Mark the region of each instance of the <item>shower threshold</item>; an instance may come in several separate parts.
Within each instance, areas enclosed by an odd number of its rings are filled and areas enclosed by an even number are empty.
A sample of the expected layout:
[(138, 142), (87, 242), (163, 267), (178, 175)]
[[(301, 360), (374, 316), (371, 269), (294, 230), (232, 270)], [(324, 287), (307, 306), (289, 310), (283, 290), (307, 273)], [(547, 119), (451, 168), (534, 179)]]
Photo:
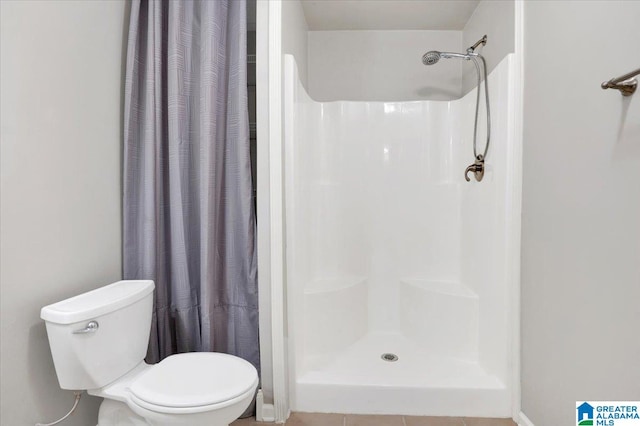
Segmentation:
[[(399, 333), (370, 333), (340, 353), (333, 355), (330, 360), (301, 375), (295, 382), (294, 410), (306, 412), (340, 412), (358, 414), (397, 414), (431, 416), (510, 417), (510, 394), (506, 386), (496, 377), (488, 373), (477, 363), (437, 355), (417, 345)], [(385, 362), (380, 355), (384, 353), (392, 353), (399, 358), (394, 362)]]

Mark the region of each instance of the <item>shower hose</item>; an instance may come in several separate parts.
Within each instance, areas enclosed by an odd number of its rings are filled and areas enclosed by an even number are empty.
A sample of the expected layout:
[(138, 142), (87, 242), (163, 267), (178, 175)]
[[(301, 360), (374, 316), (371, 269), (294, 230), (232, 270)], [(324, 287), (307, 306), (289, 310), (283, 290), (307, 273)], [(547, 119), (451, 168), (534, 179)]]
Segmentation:
[[(473, 149), (475, 158), (479, 160), (485, 160), (489, 148), (491, 129), (490, 108), (489, 104), (488, 81), (486, 62), (482, 55), (476, 54), (478, 55), (470, 56), (476, 68), (477, 74), (477, 90), (476, 105), (474, 126)], [(477, 144), (477, 130), (479, 111), (480, 93), (482, 78), (482, 73), (477, 58), (482, 60), (484, 72), (484, 79), (487, 120), (487, 135), (485, 148), (482, 154), (478, 155)]]

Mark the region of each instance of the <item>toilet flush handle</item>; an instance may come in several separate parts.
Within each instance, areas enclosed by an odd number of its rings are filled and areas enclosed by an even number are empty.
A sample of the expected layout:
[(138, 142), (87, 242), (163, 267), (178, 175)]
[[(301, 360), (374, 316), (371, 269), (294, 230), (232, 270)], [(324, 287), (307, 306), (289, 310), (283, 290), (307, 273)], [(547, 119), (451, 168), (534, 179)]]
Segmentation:
[(99, 325), (97, 321), (90, 321), (86, 326), (84, 329), (73, 331), (73, 334), (84, 334), (93, 333), (97, 331), (99, 327)]

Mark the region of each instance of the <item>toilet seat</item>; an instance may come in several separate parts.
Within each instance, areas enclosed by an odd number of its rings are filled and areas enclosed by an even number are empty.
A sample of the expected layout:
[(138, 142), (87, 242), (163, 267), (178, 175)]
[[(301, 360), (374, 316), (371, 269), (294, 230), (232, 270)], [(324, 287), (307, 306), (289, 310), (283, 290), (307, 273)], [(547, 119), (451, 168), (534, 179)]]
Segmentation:
[(149, 368), (132, 382), (129, 388), (131, 402), (141, 407), (155, 412), (171, 414), (204, 412), (230, 405), (254, 392), (258, 381), (257, 371), (249, 362), (231, 355), (219, 353), (188, 353), (171, 356)]

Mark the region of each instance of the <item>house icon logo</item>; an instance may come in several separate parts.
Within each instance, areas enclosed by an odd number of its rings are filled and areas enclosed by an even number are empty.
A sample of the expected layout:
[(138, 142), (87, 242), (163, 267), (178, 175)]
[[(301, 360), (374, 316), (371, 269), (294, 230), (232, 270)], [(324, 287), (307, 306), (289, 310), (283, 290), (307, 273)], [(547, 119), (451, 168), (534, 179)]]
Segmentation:
[(594, 411), (594, 407), (588, 403), (586, 401), (577, 407), (577, 425), (582, 426), (593, 426)]

